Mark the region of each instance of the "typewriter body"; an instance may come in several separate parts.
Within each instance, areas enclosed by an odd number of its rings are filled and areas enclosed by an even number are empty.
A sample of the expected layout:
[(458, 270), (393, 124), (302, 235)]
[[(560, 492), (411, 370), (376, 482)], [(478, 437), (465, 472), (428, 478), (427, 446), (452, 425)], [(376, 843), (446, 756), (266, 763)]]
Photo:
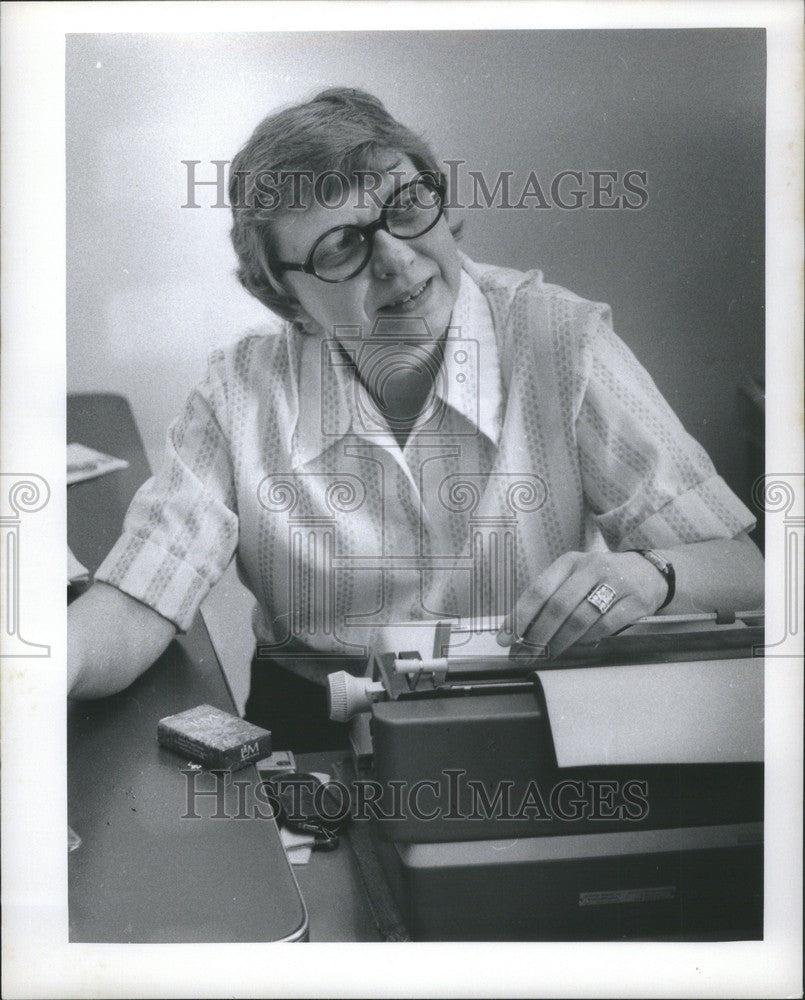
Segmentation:
[(652, 620), (589, 648), (579, 643), (567, 656), (549, 662), (521, 646), (508, 654), (494, 645), (494, 626), (479, 630), (438, 624), (428, 656), (420, 648), (373, 655), (365, 678), (332, 675), (329, 692), (332, 718), (351, 719), (356, 770), (373, 785), (372, 821), (375, 849), (413, 936), (419, 940), (511, 940), (726, 939), (762, 937), (763, 831), (763, 702), (762, 615), (706, 621)]

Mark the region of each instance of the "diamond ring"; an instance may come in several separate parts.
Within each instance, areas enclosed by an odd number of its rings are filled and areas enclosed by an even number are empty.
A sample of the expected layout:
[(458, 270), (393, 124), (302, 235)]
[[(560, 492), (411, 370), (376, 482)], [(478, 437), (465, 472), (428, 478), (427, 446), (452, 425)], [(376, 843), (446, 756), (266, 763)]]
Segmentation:
[(587, 595), (586, 600), (596, 607), (602, 615), (608, 611), (616, 600), (617, 594), (613, 588), (606, 584), (600, 584)]

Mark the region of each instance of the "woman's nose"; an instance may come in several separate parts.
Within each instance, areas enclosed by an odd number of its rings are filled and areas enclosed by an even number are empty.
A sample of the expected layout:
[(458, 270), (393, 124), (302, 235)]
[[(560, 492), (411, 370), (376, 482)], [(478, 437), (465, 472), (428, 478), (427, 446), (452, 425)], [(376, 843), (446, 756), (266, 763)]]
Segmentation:
[(373, 273), (380, 278), (394, 276), (404, 272), (413, 262), (415, 258), (415, 250), (408, 241), (403, 241), (384, 231), (380, 230), (375, 233), (371, 264)]

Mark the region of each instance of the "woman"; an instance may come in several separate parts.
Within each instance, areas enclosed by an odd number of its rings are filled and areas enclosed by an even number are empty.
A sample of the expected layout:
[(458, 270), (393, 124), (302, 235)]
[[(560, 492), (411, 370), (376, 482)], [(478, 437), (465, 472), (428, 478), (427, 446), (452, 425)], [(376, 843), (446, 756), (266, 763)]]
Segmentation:
[(125, 687), (161, 653), (176, 631), (188, 628), (202, 599), (236, 553), (239, 571), (257, 599), (254, 622), (258, 646), (246, 716), (273, 729), (276, 745), (309, 750), (344, 740), (325, 716), (323, 684), (330, 669), (363, 669), (367, 648), (392, 644), (390, 622), (504, 615), (499, 640), (504, 647), (517, 638), (555, 656), (578, 639), (594, 640), (653, 613), (756, 608), (762, 601), (762, 558), (746, 533), (755, 523), (684, 429), (637, 361), (612, 330), (608, 308), (543, 282), (541, 276), (475, 264), (459, 253), (444, 210), (446, 192), (434, 157), (422, 140), (389, 116), (380, 102), (359, 90), (333, 89), (263, 121), (232, 163), (230, 189), (240, 281), (275, 314), (275, 324), (210, 357), (209, 373), (169, 432), (165, 465), (133, 500), (122, 537), (99, 569), (94, 587), (70, 608), (70, 678), (74, 696), (101, 696)]

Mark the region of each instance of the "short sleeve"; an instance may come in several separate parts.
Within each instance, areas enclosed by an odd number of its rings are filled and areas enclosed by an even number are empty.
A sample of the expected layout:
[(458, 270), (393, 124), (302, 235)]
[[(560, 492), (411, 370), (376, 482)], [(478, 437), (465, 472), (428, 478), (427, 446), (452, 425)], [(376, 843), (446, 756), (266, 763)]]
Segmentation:
[(123, 533), (96, 573), (94, 579), (117, 587), (172, 621), (180, 631), (188, 630), (200, 604), (231, 561), (239, 537), (231, 459), (220, 410), (225, 404), (225, 389), (216, 376), (212, 360), (206, 380), (190, 395), (182, 415), (169, 427), (163, 463), (159, 473), (146, 482), (135, 495), (125, 518)]
[(644, 368), (611, 328), (606, 310), (590, 315), (582, 351), (582, 394), (576, 422), (579, 456), (585, 500), (610, 548), (618, 550), (646, 547), (672, 547), (698, 541), (732, 537), (754, 526), (755, 519), (719, 476), (706, 452), (687, 432)]

